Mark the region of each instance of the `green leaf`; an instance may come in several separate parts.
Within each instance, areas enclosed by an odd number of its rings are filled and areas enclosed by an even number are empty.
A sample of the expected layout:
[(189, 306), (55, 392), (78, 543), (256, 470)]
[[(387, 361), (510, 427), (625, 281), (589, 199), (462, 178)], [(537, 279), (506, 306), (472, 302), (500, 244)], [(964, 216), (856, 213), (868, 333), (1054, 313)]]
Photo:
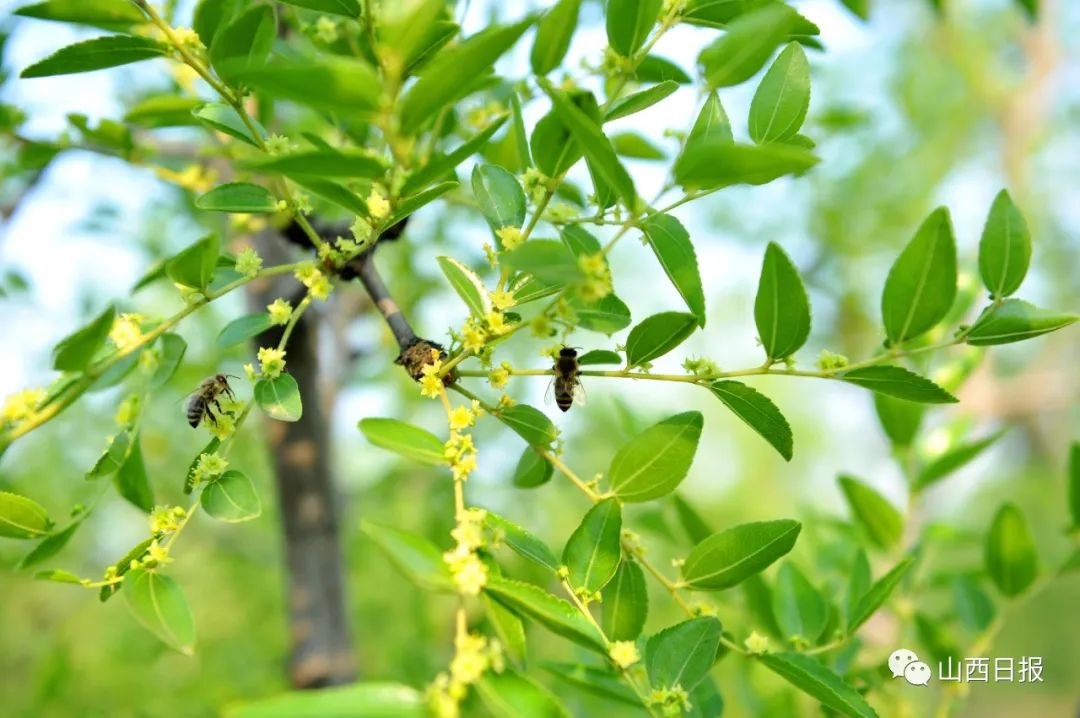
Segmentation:
[(544, 78), (538, 78), (538, 82), (552, 101), (554, 113), (564, 125), (584, 153), (590, 163), (590, 170), (616, 191), (627, 207), (634, 208), (637, 195), (632, 179), (618, 159), (610, 142), (601, 130), (598, 123), (580, 108), (562, 91), (557, 89)]
[(800, 522), (786, 519), (742, 524), (715, 534), (699, 544), (690, 552), (682, 567), (682, 574), (689, 588), (696, 590), (719, 590), (731, 587), (760, 572), (792, 549), (801, 529)]
[(692, 314), (676, 312), (664, 312), (650, 316), (643, 320), (632, 329), (627, 339), (626, 346), (627, 363), (628, 367), (638, 366), (667, 354), (692, 334), (699, 326), (699, 318)]
[(716, 90), (710, 92), (686, 140), (687, 145), (711, 138), (730, 143), (734, 141), (733, 134), (729, 119), (722, 105)]
[(867, 389), (897, 398), (919, 403), (954, 403), (958, 400), (951, 394), (929, 380), (901, 367), (885, 365), (886, 366), (872, 366), (854, 369), (840, 374), (840, 379)]
[(358, 0), (278, 0), (286, 4), (331, 14), (343, 16), (355, 19), (359, 17), (361, 13), (361, 7)]
[(214, 188), (196, 199), (195, 204), (196, 208), (212, 211), (243, 213), (273, 213), (278, 211), (277, 201), (270, 191), (260, 185), (243, 182), (231, 182)]
[(789, 7), (776, 2), (741, 16), (727, 26), (727, 31), (699, 54), (698, 62), (710, 88), (733, 86), (748, 80), (762, 68), (778, 45), (785, 39), (797, 16)]
[(903, 531), (903, 518), (895, 507), (875, 490), (866, 484), (850, 476), (842, 475), (837, 479), (857, 523), (863, 527), (873, 543), (884, 549), (888, 549), (896, 545), (900, 539)]
[[(337, 56), (321, 55), (316, 59), (277, 61), (249, 67), (234, 72), (235, 79), (271, 97), (295, 101), (299, 104), (337, 114), (348, 113), (364, 113), (377, 109), (381, 90), (381, 84), (375, 71), (364, 61)], [(312, 92), (312, 88), (318, 88), (318, 92)]]
[(272, 325), (271, 319), (268, 313), (264, 311), (243, 316), (229, 322), (220, 332), (217, 339), (218, 347), (224, 349), (239, 344), (259, 335), (268, 330)]
[(202, 454), (211, 454), (215, 453), (221, 444), (221, 440), (214, 436), (192, 460), (187, 468), (183, 489), (183, 493), (187, 495), (191, 494), (198, 482), (199, 476), (196, 472)]
[(1007, 297), (1019, 288), (1028, 270), (1031, 254), (1031, 242), (1029, 229), (1023, 216), (1012, 200), (1007, 191), (1003, 189), (996, 197), (992, 205), (983, 230), (979, 247), (979, 269), (984, 284), (994, 298)]
[(118, 493), (133, 505), (147, 513), (152, 511), (155, 504), (154, 495), (145, 466), (140, 444), (139, 437), (135, 436), (132, 440), (132, 446), (124, 462), (114, 476), (114, 480)]
[(826, 627), (829, 617), (829, 608), (823, 596), (797, 567), (789, 562), (785, 562), (779, 569), (772, 597), (772, 609), (785, 636), (790, 639), (799, 639), (812, 644), (816, 642)]
[(580, 366), (622, 364), (622, 359), (618, 352), (607, 350), (591, 350), (578, 357), (578, 362)]
[[(291, 179), (299, 185), (321, 197), (349, 211), (362, 217), (369, 217), (369, 212), (366, 202), (349, 189), (337, 183), (308, 175), (293, 175)], [(390, 226), (397, 221), (397, 212), (387, 222), (386, 226)], [(403, 203), (399, 203), (398, 208), (399, 213)]]
[(127, 588), (125, 592), (128, 608), (139, 623), (170, 647), (187, 655), (193, 655), (196, 641), (193, 618), (185, 596), (179, 585), (171, 578), (150, 570), (140, 568), (131, 570), (125, 577), (124, 582)]
[(681, 223), (675, 217), (665, 214), (654, 214), (644, 221), (641, 227), (649, 244), (668, 277), (684, 300), (701, 327), (705, 327), (705, 301), (696, 254), (688, 233)]
[(198, 99), (171, 95), (149, 97), (131, 106), (124, 115), (124, 122), (151, 129), (165, 127), (188, 126), (196, 124), (197, 120), (192, 114), (204, 104)]
[(569, 685), (599, 697), (640, 708), (641, 704), (640, 700), (626, 684), (621, 680), (620, 676), (609, 669), (580, 664), (542, 662), (541, 667), (558, 679)]
[(1041, 309), (1025, 301), (1013, 298), (1006, 300), (981, 316), (976, 322), (966, 337), (967, 344), (978, 346), (997, 345), (1021, 341), (1055, 331), (1075, 323), (1080, 317), (1074, 314), (1060, 314), (1056, 312)]
[(512, 480), (512, 484), (518, 488), (534, 488), (547, 483), (552, 477), (554, 469), (550, 462), (530, 447), (526, 447), (521, 456), (516, 466)]
[(790, 426), (782, 413), (770, 399), (756, 390), (739, 382), (727, 380), (714, 382), (708, 386), (709, 390), (745, 423), (773, 446), (785, 460), (790, 461), (793, 455), (793, 438)]
[(401, 573), (420, 588), (431, 591), (454, 592), (454, 583), (443, 557), (443, 552), (425, 538), (412, 533), (366, 521), (361, 521), (361, 530), (384, 551)]
[(897, 399), (886, 394), (874, 392), (873, 396), (876, 412), (882, 428), (894, 447), (900, 448), (910, 446), (918, 432), (924, 411), (923, 406), (919, 403)]
[(651, 685), (655, 688), (669, 688), (679, 685), (685, 690), (690, 690), (704, 678), (714, 663), (721, 636), (721, 624), (717, 618), (709, 616), (691, 619), (667, 628), (650, 637), (646, 645), (645, 663)]
[(623, 301), (612, 293), (595, 302), (587, 303), (579, 299), (570, 302), (578, 320), (579, 328), (603, 333), (609, 336), (629, 326), (631, 319), (630, 310)]
[(115, 317), (115, 308), (111, 305), (89, 323), (58, 342), (52, 353), (54, 370), (79, 372), (85, 369), (104, 344), (113, 325)]
[(650, 54), (640, 61), (634, 74), (636, 80), (640, 82), (663, 82), (669, 80), (682, 84), (691, 84), (694, 80), (680, 66), (665, 58)]
[(620, 132), (611, 136), (612, 145), (619, 156), (644, 160), (666, 160), (667, 156), (664, 151), (636, 132)]
[(131, 435), (126, 431), (122, 431), (113, 438), (90, 471), (86, 475), (86, 480), (92, 480), (111, 475), (121, 467), (131, 451)]
[(446, 465), (443, 441), (428, 431), (395, 419), (385, 418), (367, 418), (359, 421), (358, 428), (372, 444), (391, 451), (413, 460), (432, 465)]
[(262, 172), (278, 173), (288, 175), (299, 174), (314, 175), (324, 177), (373, 178), (381, 176), (387, 170), (379, 159), (361, 150), (313, 150), (274, 156), (264, 159), (246, 163), (245, 167)]
[[(194, 117), (213, 129), (238, 139), (254, 147), (259, 147), (256, 139), (251, 135), (250, 130), (233, 108), (225, 103), (210, 103), (204, 104), (192, 111)], [(266, 134), (264, 129), (256, 125), (264, 138)]]
[(948, 209), (942, 207), (933, 211), (923, 223), (890, 269), (882, 295), (882, 315), (887, 337), (891, 344), (898, 344), (927, 332), (947, 315), (955, 300), (957, 289), (956, 248)]
[(21, 78), (35, 78), (79, 73), (119, 66), (165, 55), (168, 51), (168, 46), (149, 38), (121, 35), (116, 35), (90, 39), (62, 48), (46, 58), (24, 69), (20, 75)]
[(271, 418), (281, 421), (294, 422), (299, 420), (302, 415), (302, 406), (299, 388), (296, 381), (290, 374), (285, 373), (271, 379), (262, 379), (257, 382), (254, 388), (254, 398), (262, 410)]
[(851, 718), (877, 718), (877, 714), (859, 693), (828, 668), (813, 658), (798, 653), (768, 653), (758, 657), (761, 663), (800, 690), (808, 694), (833, 710)]
[(485, 164), (475, 166), (472, 175), (472, 188), (480, 209), (493, 231), (507, 226), (520, 227), (524, 224), (526, 212), (526, 200), (524, 192), (516, 177), (504, 168), (497, 165)]
[(482, 318), (492, 311), (492, 306), (489, 295), (481, 279), (468, 267), (458, 260), (450, 257), (440, 256), (437, 261), (447, 279), (456, 292), (461, 298), (474, 317)]
[(982, 632), (989, 628), (993, 622), (996, 612), (993, 600), (973, 578), (966, 576), (959, 576), (954, 580), (952, 585), (953, 603), (961, 623), (964, 627), (973, 632)]
[(814, 166), (820, 160), (806, 149), (788, 144), (752, 145), (734, 143), (717, 130), (692, 143), (688, 142), (684, 152), (676, 159), (674, 170), (676, 181), (687, 190), (699, 189), (708, 190), (738, 184), (762, 185), (786, 175), (802, 173)]
[[(139, 561), (145, 556), (147, 551), (154, 540), (152, 537), (143, 540), (134, 546), (119, 560), (112, 567), (116, 577), (125, 576), (131, 569), (132, 562)], [(123, 583), (106, 585), (102, 587), (99, 595), (100, 601), (104, 603), (113, 595), (123, 587)]]
[(517, 614), (484, 594), (482, 598), (489, 623), (494, 630), (496, 635), (514, 664), (520, 666), (525, 664), (527, 657), (527, 649), (524, 623)]
[(486, 524), (495, 535), (497, 542), (504, 542), (519, 555), (554, 572), (558, 571), (560, 563), (549, 547), (540, 539), (526, 529), (488, 510), (485, 517)]
[[(17, 568), (24, 569), (37, 565), (55, 556), (69, 541), (81, 525), (83, 517), (79, 517), (61, 531), (48, 535), (33, 548), (19, 563)], [(0, 515), (0, 534), (2, 536), (4, 520)]]
[(604, 122), (608, 122), (634, 114), (654, 105), (674, 93), (679, 87), (678, 83), (668, 80), (622, 98), (613, 103), (611, 107), (604, 116)]
[(595, 593), (604, 587), (613, 578), (621, 559), (621, 533), (622, 521), (620, 503), (616, 498), (609, 498), (596, 504), (587, 512), (578, 528), (571, 535), (564, 549), (562, 559), (569, 572), (569, 581), (572, 587)]
[(1000, 438), (1005, 432), (1001, 431), (995, 433), (980, 440), (964, 443), (953, 447), (922, 467), (915, 478), (913, 488), (917, 490), (922, 490), (946, 477), (973, 460)]
[(392, 215), (384, 222), (384, 227), (392, 227), (396, 224), (444, 194), (458, 187), (458, 181), (446, 181), (428, 188), (423, 191), (405, 198), (397, 202), (396, 209)]
[(785, 359), (802, 347), (809, 335), (811, 320), (810, 307), (806, 292), (797, 269), (780, 246), (771, 241), (767, 246), (754, 307), (755, 322), (769, 363)]
[(405, 685), (385, 682), (365, 682), (348, 685), (289, 692), (262, 699), (225, 707), (223, 714), (224, 718), (327, 718), (331, 716), (352, 716), (356, 718), (422, 718), (427, 715), (422, 697), (414, 688)]
[(0, 490), (0, 536), (7, 538), (22, 539), (33, 539), (40, 538), (48, 534), (52, 524), (45, 509), (35, 501), (20, 495)]
[(229, 470), (206, 486), (199, 497), (201, 505), (208, 515), (225, 522), (241, 522), (257, 518), (262, 514), (261, 502), (252, 480), (240, 471)]
[(79, 576), (68, 571), (56, 569), (36, 571), (33, 578), (36, 580), (49, 581), (61, 583), (74, 584), (80, 584), (81, 580)]
[(1068, 504), (1072, 522), (1072, 527), (1076, 528), (1080, 528), (1080, 440), (1073, 443), (1071, 447), (1068, 474)]
[(652, 426), (625, 444), (613, 458), (608, 473), (608, 477), (613, 493), (623, 501), (633, 503), (648, 501), (665, 495), (673, 491), (686, 476), (693, 461), (698, 445), (703, 425), (703, 418), (700, 412), (692, 411), (674, 415)]
[(909, 557), (902, 560), (887, 573), (871, 585), (869, 589), (857, 600), (852, 609), (847, 626), (847, 633), (852, 634), (872, 616), (884, 603), (907, 574), (914, 564), (914, 558)]
[(505, 266), (519, 272), (527, 273), (544, 283), (553, 284), (564, 284), (579, 281), (583, 275), (577, 259), (565, 244), (556, 240), (535, 239), (527, 241), (511, 251), (504, 254), (502, 260)]
[(859, 603), (869, 590), (871, 584), (872, 576), (869, 559), (865, 550), (862, 546), (856, 546), (851, 568), (849, 572), (844, 606), (849, 627), (856, 613)]
[(169, 278), (174, 282), (181, 285), (197, 289), (205, 289), (213, 280), (217, 267), (217, 262), (219, 251), (219, 241), (217, 235), (211, 234), (199, 240), (173, 257), (166, 261), (165, 270)]
[(629, 57), (635, 54), (644, 44), (657, 20), (662, 4), (662, 0), (607, 0), (605, 11), (607, 36), (611, 48), (624, 57)]
[(697, 544), (704, 540), (714, 533), (699, 512), (679, 494), (674, 494), (673, 499), (680, 524), (691, 542)]
[(255, 4), (247, 8), (216, 33), (209, 51), (210, 61), (214, 68), (226, 81), (233, 82), (237, 72), (250, 67), (257, 67), (264, 64), (277, 34), (276, 19), (273, 7), (269, 5)]
[(208, 48), (212, 47), (215, 36), (241, 9), (241, 0), (198, 0), (194, 11), (193, 28), (199, 36), (204, 45)]
[(603, 639), (595, 626), (587, 619), (570, 603), (554, 596), (535, 585), (490, 575), (484, 590), (495, 599), (512, 609), (535, 620), (553, 632), (581, 645), (606, 655)]
[(787, 141), (797, 134), (806, 117), (810, 99), (810, 81), (808, 61), (799, 43), (791, 42), (779, 55), (763, 78), (752, 100), (749, 116), (749, 133), (754, 142), (761, 144)]
[(402, 186), (401, 194), (406, 196), (449, 174), (466, 159), (482, 149), (505, 122), (505, 118), (500, 118), (490, 123), (488, 127), (460, 145), (448, 154), (435, 156), (424, 166), (408, 175)]
[(1038, 573), (1037, 550), (1027, 522), (1020, 510), (1015, 504), (1005, 503), (998, 511), (991, 526), (985, 545), (985, 560), (988, 573), (1002, 595), (1011, 598), (1018, 596), (1028, 589), (1035, 580)]
[[(718, 689), (715, 681), (707, 675), (689, 694), (691, 709), (686, 713), (687, 718), (717, 718), (723, 714), (724, 708), (724, 700)], [(718, 656), (723, 654), (718, 652)]]
[(518, 39), (533, 22), (535, 18), (531, 16), (513, 25), (493, 25), (453, 46), (441, 50), (421, 71), (416, 82), (405, 95), (400, 106), (401, 131), (412, 135), (429, 118), (436, 114), (442, 107), (459, 99), (469, 92), (475, 79), (492, 67), (497, 59), (514, 45)]
[(106, 29), (124, 30), (133, 25), (145, 22), (145, 17), (134, 4), (126, 0), (48, 0), (17, 8), (12, 14), (18, 16), (58, 22), (89, 25)]
[(570, 713), (550, 691), (526, 675), (518, 673), (511, 669), (507, 669), (499, 673), (490, 671), (474, 684), (483, 703), (495, 718), (570, 718)]
[(495, 417), (518, 434), (532, 446), (545, 450), (557, 437), (558, 431), (549, 418), (542, 412), (527, 404), (519, 403), (495, 413)]
[(611, 581), (603, 588), (601, 605), (602, 611), (602, 628), (610, 641), (636, 640), (644, 628), (648, 609), (648, 597), (644, 574), (640, 566), (634, 560), (623, 560)]
[(158, 363), (149, 381), (149, 386), (152, 391), (163, 387), (175, 374), (186, 352), (187, 345), (182, 337), (174, 333), (166, 333), (161, 336), (159, 350)]
[(378, 19), (374, 29), (376, 33), (376, 54), (386, 54), (389, 50), (394, 53), (394, 62), (399, 63), (403, 76), (408, 76), (416, 65), (426, 60), (451, 38), (446, 35), (454, 36), (461, 29), (450, 21), (446, 3), (442, 0), (408, 0), (410, 1), (381, 4), (378, 10)]
[(537, 25), (537, 31), (530, 57), (531, 69), (536, 76), (545, 75), (560, 65), (567, 52), (574, 32), (577, 26), (581, 0), (560, 0), (541, 17)]

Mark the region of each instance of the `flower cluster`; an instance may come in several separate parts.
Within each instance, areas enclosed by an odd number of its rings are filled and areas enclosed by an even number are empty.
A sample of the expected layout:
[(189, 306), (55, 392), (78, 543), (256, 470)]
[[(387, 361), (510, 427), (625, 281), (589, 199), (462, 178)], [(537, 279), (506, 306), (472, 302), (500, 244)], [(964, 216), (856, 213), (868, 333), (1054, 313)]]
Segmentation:
[(612, 293), (612, 282), (610, 269), (602, 252), (590, 255), (583, 255), (578, 258), (579, 266), (585, 276), (578, 291), (582, 299), (589, 302), (598, 301)]
[(141, 315), (132, 313), (124, 313), (116, 317), (109, 333), (109, 337), (120, 351), (129, 351), (139, 346), (143, 340), (143, 334), (141, 328), (141, 322), (145, 319)]
[(215, 453), (201, 453), (193, 470), (191, 476), (191, 481), (193, 485), (212, 480), (224, 473), (228, 466), (228, 461), (223, 457)]
[(238, 253), (235, 264), (235, 268), (237, 272), (249, 278), (253, 278), (258, 275), (263, 266), (263, 260), (252, 247), (246, 247)]
[(287, 324), (292, 315), (293, 309), (290, 303), (286, 300), (282, 298), (278, 298), (266, 307), (272, 325), (283, 325)]
[(187, 514), (185, 508), (178, 506), (156, 506), (151, 513), (149, 517), (149, 525), (151, 533), (155, 536), (160, 536), (175, 533), (180, 527)]
[(4, 403), (2, 411), (2, 424), (14, 424), (22, 421), (29, 417), (47, 397), (47, 392), (41, 388), (33, 388), (20, 391), (7, 397)]
[(439, 375), (443, 366), (443, 362), (437, 349), (432, 349), (431, 354), (432, 361), (424, 366), (421, 371), (422, 375), (419, 382), (421, 387), (421, 395), (426, 397), (435, 399), (440, 397), (444, 390), (444, 383), (443, 378)]
[(326, 300), (329, 296), (333, 288), (331, 283), (327, 276), (320, 271), (312, 262), (304, 262), (294, 273), (295, 278), (308, 289), (310, 295), (319, 300)]
[(709, 377), (718, 375), (720, 372), (720, 368), (713, 360), (705, 358), (686, 358), (681, 366), (689, 373), (701, 377)]
[(507, 251), (512, 251), (521, 245), (526, 240), (520, 228), (512, 225), (508, 225), (500, 228), (495, 232), (503, 249)]
[(491, 387), (495, 389), (503, 389), (507, 384), (511, 374), (512, 366), (507, 362), (502, 362), (499, 366), (492, 369), (488, 375), (488, 381)]
[(457, 542), (454, 549), (443, 554), (443, 558), (449, 569), (458, 592), (463, 595), (474, 596), (478, 595), (488, 581), (488, 569), (478, 552), (485, 544), (483, 524), (486, 513), (483, 509), (466, 509), (459, 513), (457, 526), (451, 533)]
[(155, 168), (155, 173), (161, 178), (194, 193), (202, 194), (210, 190), (215, 184), (217, 180), (217, 173), (213, 170), (196, 163), (188, 166), (179, 172), (162, 167)]
[(314, 26), (314, 34), (320, 41), (326, 44), (331, 44), (337, 41), (339, 34), (339, 25), (337, 21), (325, 15), (320, 15)]
[(490, 311), (480, 320), (474, 317), (468, 318), (460, 334), (460, 338), (465, 349), (474, 353), (480, 353), (490, 340), (506, 334), (510, 330), (510, 326), (506, 321), (506, 316), (500, 311)]
[(634, 665), (640, 661), (640, 655), (636, 645), (633, 641), (613, 641), (608, 648), (608, 654), (613, 663), (621, 669), (624, 670)]
[(281, 349), (266, 347), (261, 347), (257, 353), (257, 358), (260, 362), (261, 374), (264, 378), (275, 378), (281, 375), (285, 367), (285, 350)]
[(391, 208), (390, 202), (375, 188), (372, 188), (366, 201), (367, 207), (371, 217), (377, 221), (384, 219), (390, 214)]
[(198, 53), (203, 53), (207, 50), (199, 35), (194, 29), (186, 27), (172, 28), (172, 30), (175, 40), (180, 46)]
[(834, 371), (842, 369), (848, 365), (849, 361), (847, 357), (839, 354), (834, 353), (826, 349), (822, 349), (817, 362), (817, 367), (823, 371)]
[(465, 698), (469, 685), (475, 683), (488, 671), (502, 672), (505, 666), (501, 644), (482, 635), (460, 630), (455, 639), (455, 654), (448, 671), (438, 675), (428, 690), (428, 703), (435, 718), (456, 718), (460, 716), (460, 703)]
[(676, 684), (675, 686), (655, 689), (650, 693), (649, 698), (651, 704), (659, 707), (662, 715), (666, 717), (676, 718), (690, 712), (693, 708), (686, 690), (680, 685)]
[(550, 179), (534, 167), (529, 167), (522, 176), (522, 183), (526, 192), (531, 199), (534, 205), (540, 203), (550, 184)]

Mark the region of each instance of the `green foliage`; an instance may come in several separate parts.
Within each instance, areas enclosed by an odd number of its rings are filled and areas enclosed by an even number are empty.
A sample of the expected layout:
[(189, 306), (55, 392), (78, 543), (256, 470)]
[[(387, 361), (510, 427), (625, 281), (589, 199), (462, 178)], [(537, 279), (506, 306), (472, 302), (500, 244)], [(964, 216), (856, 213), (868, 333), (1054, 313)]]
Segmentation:
[(646, 621), (648, 610), (648, 597), (644, 572), (634, 560), (622, 560), (612, 580), (602, 589), (602, 627), (605, 634), (611, 641), (634, 640), (641, 634)]
[(274, 213), (277, 209), (277, 203), (272, 194), (262, 186), (250, 183), (235, 182), (219, 186), (200, 196), (196, 201), (196, 206), (201, 209), (223, 212), (250, 213)]
[(715, 660), (721, 636), (721, 624), (715, 617), (699, 617), (671, 626), (649, 638), (646, 645), (645, 662), (651, 684), (655, 687), (671, 688), (678, 685), (690, 691), (705, 677)]
[(620, 500), (628, 502), (641, 502), (655, 499), (671, 493), (687, 475), (697, 449), (703, 425), (703, 416), (697, 412), (686, 412), (668, 418), (649, 428), (623, 446), (613, 458), (608, 473), (613, 492)]
[(930, 330), (946, 316), (956, 296), (957, 278), (955, 241), (948, 211), (940, 207), (926, 219), (890, 269), (882, 295), (882, 314), (887, 337), (891, 343), (900, 343), (919, 336)]
[(33, 500), (23, 496), (5, 491), (0, 493), (0, 535), (7, 538), (28, 539), (39, 538), (47, 534), (52, 524), (45, 509)]
[(280, 421), (295, 422), (301, 418), (303, 409), (298, 385), (293, 377), (288, 374), (282, 374), (276, 378), (259, 380), (255, 385), (254, 392), (255, 399), (259, 406), (269, 417)]
[(985, 557), (987, 571), (999, 591), (1006, 597), (1015, 597), (1027, 590), (1036, 579), (1038, 571), (1038, 561), (1036, 548), (1026, 520), (1021, 512), (1014, 504), (1007, 503), (999, 509), (993, 520), (986, 540)]
[(194, 654), (196, 640), (193, 618), (185, 595), (175, 580), (154, 570), (138, 568), (131, 571), (125, 579), (126, 589), (124, 593), (129, 610), (140, 623), (170, 647), (187, 655)]
[(899, 540), (903, 530), (902, 518), (897, 509), (876, 491), (866, 484), (849, 476), (841, 476), (838, 480), (854, 517), (866, 532), (873, 543), (884, 549), (891, 549)]
[(60, 371), (83, 371), (103, 346), (115, 319), (115, 307), (109, 306), (90, 323), (59, 341), (53, 351), (53, 369)]
[(791, 520), (773, 520), (739, 525), (713, 535), (698, 544), (687, 557), (682, 567), (682, 574), (689, 587), (700, 590), (721, 590), (737, 585), (751, 576), (760, 572), (792, 549), (801, 529), (801, 523)]
[(262, 511), (260, 499), (250, 478), (240, 471), (230, 470), (209, 483), (200, 494), (200, 504), (207, 514), (217, 519), (228, 522), (238, 522), (247, 521), (259, 517)]
[(804, 286), (795, 266), (779, 246), (770, 242), (766, 251), (754, 307), (754, 315), (760, 338), (770, 362), (781, 360), (790, 356), (804, 344), (810, 332), (810, 307)]
[(570, 584), (576, 589), (594, 593), (598, 592), (613, 578), (621, 560), (621, 546), (620, 541), (622, 525), (621, 507), (618, 501), (614, 498), (599, 502), (586, 514), (581, 523), (568, 540), (561, 559), (568, 570)]
[(359, 421), (358, 428), (372, 444), (399, 454), (405, 458), (433, 465), (445, 464), (443, 441), (426, 430), (394, 419), (382, 418), (366, 418)]
[(148, 38), (120, 35), (91, 39), (68, 46), (59, 50), (52, 55), (24, 69), (20, 76), (24, 78), (37, 78), (86, 72), (124, 65), (164, 55), (168, 52), (168, 46)]
[(803, 49), (796, 43), (789, 43), (776, 59), (763, 78), (755, 94), (750, 107), (749, 122), (749, 134), (755, 142), (760, 144), (790, 141), (798, 132), (804, 121), (809, 107), (810, 95), (809, 65)]

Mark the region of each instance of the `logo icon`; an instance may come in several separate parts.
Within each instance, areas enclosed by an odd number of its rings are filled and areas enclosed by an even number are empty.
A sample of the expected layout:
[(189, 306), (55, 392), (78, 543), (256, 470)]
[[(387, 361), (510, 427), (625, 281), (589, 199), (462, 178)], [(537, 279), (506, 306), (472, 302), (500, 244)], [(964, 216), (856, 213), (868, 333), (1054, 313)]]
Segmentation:
[(923, 686), (927, 685), (931, 678), (931, 671), (928, 664), (919, 660), (917, 654), (909, 649), (901, 649), (894, 651), (889, 657), (887, 663), (893, 678), (903, 677), (909, 684)]

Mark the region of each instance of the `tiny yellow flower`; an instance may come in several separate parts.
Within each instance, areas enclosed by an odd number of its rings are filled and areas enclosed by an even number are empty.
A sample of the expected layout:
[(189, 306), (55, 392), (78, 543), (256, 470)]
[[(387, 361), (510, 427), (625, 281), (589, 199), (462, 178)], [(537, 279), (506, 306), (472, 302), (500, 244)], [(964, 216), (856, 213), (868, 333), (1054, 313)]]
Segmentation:
[(318, 39), (326, 44), (333, 44), (338, 38), (338, 23), (333, 19), (325, 15), (321, 15), (316, 22), (315, 27), (315, 34)]
[(247, 277), (252, 278), (258, 275), (262, 268), (263, 264), (263, 260), (252, 247), (246, 247), (238, 253), (236, 260), (235, 268), (237, 272)]
[(132, 424), (139, 414), (141, 404), (139, 395), (134, 395), (127, 397), (119, 406), (115, 418), (116, 423), (122, 427), (126, 427)]
[(173, 33), (178, 43), (187, 48), (200, 51), (206, 49), (197, 32), (191, 28), (185, 27), (173, 28)]
[(360, 245), (366, 246), (372, 238), (372, 234), (373, 230), (371, 224), (363, 217), (357, 216), (350, 227), (350, 230), (356, 242)]
[(372, 218), (376, 220), (381, 220), (388, 216), (391, 208), (389, 201), (376, 189), (373, 187), (366, 201), (369, 212)]
[(464, 406), (457, 406), (449, 413), (449, 424), (451, 429), (455, 430), (459, 430), (473, 425), (475, 420), (473, 413), (469, 409)]
[(744, 642), (749, 652), (753, 654), (761, 654), (766, 653), (769, 649), (769, 639), (755, 630), (750, 635)]
[(434, 373), (426, 373), (419, 382), (421, 387), (421, 395), (425, 397), (436, 399), (440, 397), (444, 385), (442, 379)]
[(474, 321), (470, 320), (463, 329), (461, 335), (463, 344), (466, 349), (473, 352), (479, 352), (484, 348), (486, 339), (485, 332)]
[(2, 423), (16, 423), (28, 418), (46, 398), (47, 392), (41, 388), (34, 388), (20, 391), (6, 398), (2, 413)]
[(486, 584), (488, 576), (488, 569), (476, 554), (470, 553), (467, 558), (460, 562), (456, 566), (451, 568), (455, 584), (459, 592), (465, 595), (477, 596)]
[(171, 560), (168, 553), (168, 548), (160, 546), (157, 540), (155, 538), (147, 549), (148, 558), (159, 564), (165, 564), (170, 562)]
[(245, 374), (250, 381), (254, 382), (256, 378), (256, 372), (254, 367), (252, 363), (246, 363), (243, 367)]
[(283, 325), (287, 324), (292, 314), (292, 307), (289, 302), (282, 298), (278, 298), (267, 307), (267, 309), (272, 325)]
[(123, 313), (116, 318), (109, 333), (109, 337), (120, 351), (127, 351), (137, 347), (143, 342), (143, 334), (140, 327), (140, 322), (144, 318), (137, 314)]
[(477, 467), (477, 460), (475, 454), (469, 454), (456, 461), (451, 467), (452, 476), (455, 481), (465, 481), (468, 477)]
[(272, 155), (277, 155), (286, 154), (295, 150), (298, 147), (286, 136), (274, 133), (270, 135), (266, 140), (266, 148), (268, 153)]
[(492, 304), (497, 310), (502, 311), (515, 306), (516, 301), (513, 295), (509, 292), (505, 290), (495, 290), (490, 296)]
[(309, 286), (309, 291), (312, 297), (318, 300), (323, 301), (327, 300), (333, 289), (333, 285), (326, 276), (320, 273), (319, 277)]
[(497, 336), (505, 333), (510, 328), (506, 325), (504, 316), (500, 311), (488, 312), (485, 316), (485, 320), (491, 333)]
[(521, 245), (524, 239), (520, 228), (513, 226), (507, 226), (496, 230), (496, 234), (505, 250), (509, 251), (514, 249)]
[(204, 481), (214, 478), (224, 473), (228, 466), (228, 461), (223, 457), (215, 453), (202, 453), (199, 457), (195, 471), (197, 476)]
[(257, 357), (261, 366), (261, 372), (264, 377), (271, 378), (277, 378), (285, 368), (285, 351), (275, 348), (263, 347), (258, 350)]
[(504, 364), (493, 369), (488, 376), (488, 381), (492, 388), (500, 389), (506, 386), (510, 376), (510, 372), (505, 363)]
[(608, 651), (610, 659), (621, 669), (626, 669), (640, 661), (640, 655), (636, 645), (633, 641), (614, 641), (609, 647)]

